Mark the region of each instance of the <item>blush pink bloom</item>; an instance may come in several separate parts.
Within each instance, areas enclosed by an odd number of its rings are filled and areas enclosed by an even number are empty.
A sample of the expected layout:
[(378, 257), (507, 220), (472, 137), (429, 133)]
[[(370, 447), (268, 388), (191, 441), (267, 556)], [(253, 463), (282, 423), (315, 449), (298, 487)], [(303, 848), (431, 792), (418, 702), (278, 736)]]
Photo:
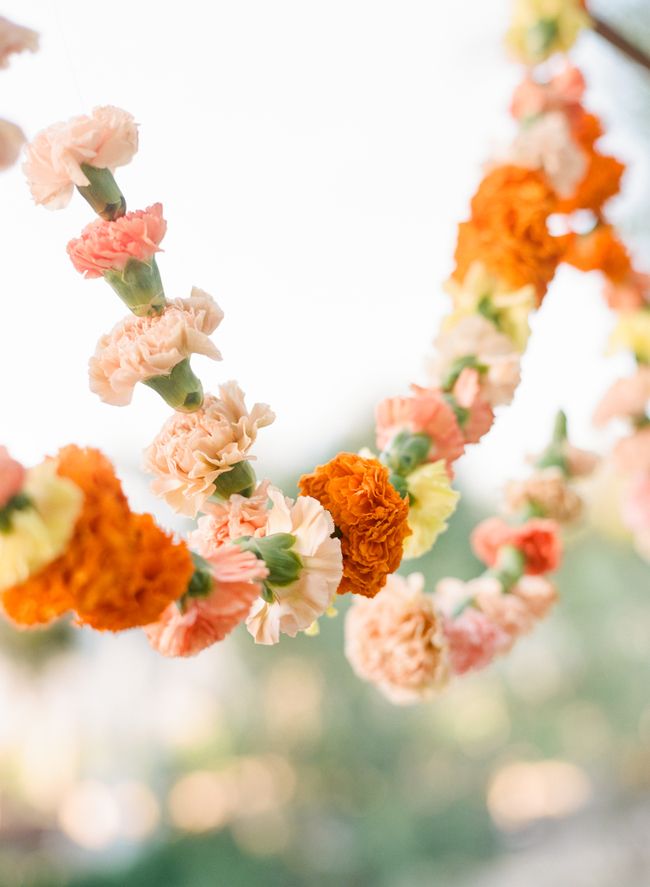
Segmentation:
[(428, 435), (432, 443), (427, 461), (445, 460), (448, 464), (456, 460), (464, 451), (463, 435), (452, 407), (447, 403), (441, 390), (411, 385), (412, 396), (387, 398), (380, 403), (376, 410), (377, 446), (381, 451), (387, 448), (395, 436), (402, 430), (407, 430), (413, 433), (424, 433)]
[(534, 627), (536, 620), (535, 615), (525, 601), (513, 593), (504, 593), (498, 580), (488, 586), (488, 580), (484, 580), (485, 586), (477, 590), (474, 599), (475, 606), (499, 629), (496, 653), (500, 655), (507, 653), (512, 647), (519, 637), (530, 632)]
[(506, 643), (501, 630), (486, 614), (469, 605), (458, 618), (445, 620), (445, 634), (448, 646), (450, 667), (453, 674), (461, 675), (469, 671), (482, 669), (491, 663), (499, 651)]
[(459, 406), (468, 411), (467, 419), (461, 425), (461, 429), (465, 443), (476, 443), (491, 429), (494, 419), (494, 414), (490, 405), (483, 397), (481, 391), (480, 374), (476, 369), (466, 368), (461, 373), (454, 386), (452, 393)]
[(199, 552), (208, 562), (212, 575), (213, 585), (211, 591), (204, 597), (192, 597), (184, 599), (180, 605), (173, 603), (167, 607), (158, 621), (146, 627), (145, 632), (152, 647), (164, 655), (170, 657), (185, 657), (192, 656), (209, 646), (224, 639), (236, 626), (243, 622), (261, 590), (260, 582), (268, 575), (267, 567), (250, 552), (246, 552), (231, 544), (225, 544), (216, 549)]
[(129, 315), (108, 334), (102, 337), (89, 364), (90, 389), (106, 403), (121, 406), (130, 403), (135, 385), (156, 376), (168, 375), (176, 365), (193, 354), (201, 354), (216, 360), (222, 359), (220, 353), (209, 337), (223, 320), (223, 313), (211, 296), (197, 288), (193, 288), (189, 299), (179, 299), (167, 305), (161, 314), (140, 317)]
[(165, 499), (174, 510), (193, 518), (215, 491), (215, 480), (241, 461), (254, 459), (250, 453), (259, 429), (271, 424), (276, 417), (266, 404), (255, 404), (250, 412), (245, 405), (243, 392), (235, 381), (231, 381), (219, 386), (219, 398), (207, 394), (202, 408), (192, 413), (175, 413), (166, 423), (144, 454), (144, 469), (155, 476), (151, 487), (155, 494)]
[(0, 447), (0, 510), (4, 508), (12, 498), (20, 492), (24, 484), (26, 477), (26, 469), (18, 462), (11, 457), (5, 447)]
[(641, 533), (650, 532), (650, 471), (635, 476), (631, 481), (625, 495), (623, 506), (623, 517), (627, 526), (635, 533)]
[(235, 493), (223, 502), (206, 502), (203, 507), (206, 513), (197, 521), (197, 529), (190, 534), (188, 538), (190, 545), (198, 550), (207, 552), (206, 556), (225, 543), (246, 536), (260, 537), (265, 535), (269, 509), (269, 481), (261, 482), (249, 498)]
[(12, 167), (16, 162), (25, 141), (25, 136), (21, 128), (12, 122), (4, 120), (0, 120), (0, 172)]
[(424, 577), (417, 572), (407, 578), (394, 574), (389, 576), (385, 587), (373, 598), (358, 598), (348, 611), (345, 624), (345, 654), (356, 674), (363, 680), (372, 682), (390, 701), (401, 704), (408, 704), (432, 697), (444, 687), (448, 679), (447, 653), (442, 618), (435, 609), (432, 595), (424, 593)]
[(555, 585), (544, 576), (522, 576), (510, 593), (522, 601), (527, 608), (529, 613), (537, 620), (545, 618), (550, 610), (556, 602), (558, 597)]
[(114, 106), (95, 107), (90, 116), (82, 115), (65, 122), (55, 124), (40, 132), (28, 147), (23, 169), (35, 202), (51, 209), (62, 209), (69, 203), (75, 186), (88, 186), (89, 181), (81, 169), (82, 164), (109, 169), (112, 173), (118, 167), (128, 164), (138, 149), (138, 138), (137, 125), (132, 115)]
[(566, 68), (545, 84), (535, 81), (531, 75), (527, 76), (515, 90), (511, 105), (511, 113), (517, 119), (536, 116), (542, 113), (557, 110), (575, 113), (585, 91), (585, 83), (583, 75), (576, 67), (567, 63)]
[(565, 458), (569, 475), (574, 478), (591, 476), (600, 462), (600, 457), (596, 454), (570, 445), (565, 445), (562, 452)]
[(604, 294), (606, 302), (611, 309), (617, 311), (635, 311), (650, 303), (650, 275), (632, 271), (624, 281), (616, 282), (605, 278)]
[(594, 423), (598, 426), (602, 426), (616, 418), (628, 418), (633, 419), (645, 417), (650, 399), (650, 366), (639, 366), (633, 376), (619, 379), (610, 387), (601, 400), (594, 415)]
[(130, 212), (113, 221), (98, 219), (86, 226), (79, 238), (71, 240), (67, 246), (67, 252), (75, 268), (87, 278), (99, 278), (108, 270), (123, 270), (130, 258), (149, 264), (154, 254), (161, 251), (159, 245), (166, 232), (167, 224), (162, 215), (162, 205), (157, 203), (144, 210)]
[(544, 518), (535, 518), (517, 526), (511, 526), (498, 517), (493, 517), (481, 522), (474, 530), (471, 536), (471, 545), (477, 557), (490, 567), (497, 565), (500, 550), (505, 546), (512, 546), (521, 551), (525, 559), (524, 572), (531, 575), (543, 574), (557, 569), (561, 559), (562, 547), (556, 521)]
[(633, 434), (619, 441), (614, 448), (613, 453), (614, 464), (621, 473), (632, 474), (650, 472), (650, 425), (639, 430)]
[(436, 352), (430, 364), (432, 379), (435, 386), (441, 386), (446, 376), (456, 361), (467, 356), (474, 356), (478, 364), (486, 368), (481, 375), (481, 395), (493, 407), (510, 402), (520, 381), (520, 355), (513, 347), (509, 338), (498, 331), (494, 325), (481, 315), (475, 314), (461, 319), (453, 328), (440, 334), (434, 344)]
[(36, 52), (39, 47), (39, 37), (36, 32), (28, 28), (18, 25), (3, 17), (0, 17), (0, 69), (4, 69), (8, 67), (10, 57), (14, 54), (20, 53), (24, 51)]

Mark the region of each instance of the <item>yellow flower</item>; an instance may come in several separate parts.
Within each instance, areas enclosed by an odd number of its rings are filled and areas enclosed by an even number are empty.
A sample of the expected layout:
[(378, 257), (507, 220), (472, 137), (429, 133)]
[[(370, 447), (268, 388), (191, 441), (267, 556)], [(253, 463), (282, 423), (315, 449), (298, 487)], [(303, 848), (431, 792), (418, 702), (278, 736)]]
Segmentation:
[(557, 52), (567, 52), (573, 45), (582, 29), (591, 26), (591, 20), (580, 0), (515, 0), (511, 26), (506, 36), (506, 43), (515, 56), (525, 64), (533, 65), (538, 64)]
[(450, 278), (445, 285), (445, 290), (452, 298), (454, 310), (443, 322), (443, 330), (447, 331), (453, 328), (464, 318), (477, 314), (483, 315), (494, 324), (496, 328), (509, 337), (519, 352), (525, 349), (530, 333), (528, 318), (537, 305), (535, 289), (532, 284), (515, 291), (508, 291), (504, 284), (488, 272), (482, 263), (476, 262), (471, 265), (462, 283)]
[(610, 349), (614, 351), (624, 349), (631, 350), (639, 361), (645, 363), (650, 363), (650, 309), (643, 308), (636, 311), (629, 311), (621, 313), (617, 324), (610, 338)]
[(33, 506), (12, 512), (10, 530), (6, 533), (0, 532), (0, 592), (24, 581), (60, 556), (68, 545), (83, 504), (83, 492), (68, 479), (58, 476), (56, 461), (47, 461), (29, 471), (23, 491), (31, 501)]
[(443, 460), (437, 462), (422, 464), (407, 476), (408, 493), (413, 497), (409, 509), (408, 523), (412, 533), (404, 541), (404, 558), (416, 558), (427, 552), (433, 545), (437, 538), (447, 527), (446, 521), (455, 510), (460, 494), (452, 489), (445, 465)]

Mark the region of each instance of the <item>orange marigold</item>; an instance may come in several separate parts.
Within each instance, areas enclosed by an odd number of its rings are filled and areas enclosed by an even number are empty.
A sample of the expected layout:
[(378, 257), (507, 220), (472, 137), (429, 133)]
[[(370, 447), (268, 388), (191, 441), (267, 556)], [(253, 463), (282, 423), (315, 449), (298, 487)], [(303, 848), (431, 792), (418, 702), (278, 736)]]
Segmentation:
[(534, 285), (541, 300), (561, 258), (564, 242), (550, 234), (547, 224), (548, 217), (557, 210), (557, 197), (541, 172), (505, 164), (494, 169), (486, 175), (471, 203), (471, 219), (459, 225), (454, 277), (462, 281), (473, 262), (480, 261), (495, 276), (514, 289), (518, 289), (528, 284)]
[(76, 611), (80, 622), (101, 630), (116, 631), (147, 624), (155, 620), (169, 603), (179, 598), (186, 590), (193, 571), (191, 555), (185, 545), (178, 545), (155, 524), (151, 516), (132, 513), (110, 461), (97, 450), (67, 446), (57, 455), (57, 471), (84, 491), (84, 504), (71, 541), (65, 553), (27, 581), (6, 591), (1, 600), (7, 615), (18, 624), (28, 626), (46, 623), (70, 610)]
[(625, 165), (612, 156), (604, 155), (594, 147), (595, 143), (604, 133), (601, 124), (597, 116), (584, 112), (573, 121), (572, 130), (573, 136), (587, 154), (587, 167), (583, 177), (572, 196), (559, 201), (558, 211), (568, 213), (581, 209), (589, 209), (597, 213), (601, 210), (605, 202), (618, 193)]
[(390, 482), (388, 469), (375, 459), (362, 457), (352, 453), (339, 453), (335, 458), (301, 478), (299, 484), (302, 495), (315, 497), (331, 514), (341, 538), (344, 568), (343, 577), (338, 589), (339, 594), (350, 592), (373, 598), (385, 584), (388, 575), (397, 570), (402, 559), (404, 539), (411, 533), (408, 524), (409, 503), (402, 498)]
[(574, 234), (570, 236), (568, 249), (565, 254), (565, 261), (582, 271), (598, 270), (604, 273), (609, 280), (615, 283), (620, 283), (627, 279), (632, 268), (629, 254), (625, 246), (618, 237), (613, 227), (605, 223), (600, 223), (590, 232), (586, 234)]

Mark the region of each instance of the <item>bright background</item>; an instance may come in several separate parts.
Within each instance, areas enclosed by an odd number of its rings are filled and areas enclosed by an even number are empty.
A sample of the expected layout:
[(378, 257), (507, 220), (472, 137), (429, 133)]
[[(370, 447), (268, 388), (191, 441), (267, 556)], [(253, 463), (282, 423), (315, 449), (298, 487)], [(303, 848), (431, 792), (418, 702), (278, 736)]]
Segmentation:
[[(138, 633), (110, 639), (65, 630), (31, 637), (6, 634), (0, 666), (0, 882), (8, 887), (70, 884), (71, 872), (119, 869), (114, 881), (85, 880), (78, 885), (162, 884), (169, 887), (252, 884), (423, 887), (439, 877), (475, 887), (548, 884), (555, 864), (557, 883), (636, 887), (650, 882), (648, 847), (634, 836), (648, 827), (650, 711), (647, 707), (649, 624), (646, 569), (622, 547), (610, 549), (581, 535), (560, 580), (571, 601), (506, 664), (457, 687), (441, 702), (413, 712), (392, 709), (352, 678), (341, 654), (340, 619), (328, 625), (320, 638), (260, 651), (238, 637), (188, 663), (155, 658)], [(345, 445), (368, 444), (375, 401), (425, 379), (424, 364), (448, 301), (440, 286), (451, 270), (456, 222), (463, 218), (489, 151), (509, 137), (507, 102), (521, 72), (502, 53), (508, 0), (363, 0), (115, 1), (107, 6), (72, 0), (6, 0), (1, 13), (42, 33), (42, 52), (18, 58), (1, 76), (1, 115), (19, 122), (30, 137), (50, 123), (107, 103), (127, 108), (141, 124), (141, 151), (117, 177), (132, 209), (162, 200), (169, 228), (159, 262), (168, 296), (186, 296), (194, 283), (214, 295), (227, 315), (215, 337), (224, 362), (195, 361), (208, 389), (237, 377), (251, 401), (268, 401), (279, 417), (259, 441), (260, 473), (287, 482)], [(0, 321), (0, 439), (23, 461), (34, 462), (68, 442), (99, 445), (116, 461), (135, 507), (153, 510), (170, 527), (173, 515), (153, 500), (139, 471), (140, 454), (169, 413), (152, 391), (139, 388), (130, 409), (104, 406), (87, 390), (86, 365), (98, 337), (122, 317), (122, 305), (103, 282), (81, 280), (66, 257), (65, 245), (92, 217), (82, 199), (57, 214), (33, 206), (19, 168), (0, 178), (3, 288)], [(562, 268), (534, 325), (521, 390), (487, 437), (462, 460), (458, 475), (468, 503), (424, 567), (429, 576), (473, 574), (466, 539), (472, 522), (543, 440), (558, 406), (567, 409), (576, 444), (605, 450), (612, 434), (593, 432), (589, 419), (599, 395), (628, 365), (625, 358), (602, 358), (612, 320), (601, 301), (599, 278)], [(624, 195), (610, 205), (639, 257), (648, 246), (649, 151), (648, 77), (588, 33), (574, 53), (589, 81), (589, 104), (612, 128), (606, 145), (630, 163)], [(626, 0), (606, 0), (594, 6), (642, 39), (649, 17)], [(143, 859), (132, 877), (123, 867)]]

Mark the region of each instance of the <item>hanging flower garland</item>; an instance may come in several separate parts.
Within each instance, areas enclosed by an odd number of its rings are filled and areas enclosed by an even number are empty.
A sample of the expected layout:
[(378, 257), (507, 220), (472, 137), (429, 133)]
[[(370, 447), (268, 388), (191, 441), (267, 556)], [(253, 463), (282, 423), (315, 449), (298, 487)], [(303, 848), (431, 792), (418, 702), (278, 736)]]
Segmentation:
[[(471, 205), (470, 218), (459, 226), (455, 269), (446, 287), (454, 306), (436, 342), (429, 387), (414, 385), (409, 395), (387, 398), (377, 408), (376, 452), (340, 453), (299, 480), (300, 496), (293, 501), (267, 481), (259, 482), (252, 466), (256, 436), (275, 416), (264, 403), (248, 408), (237, 382), (220, 384), (218, 394), (207, 393), (190, 365), (193, 353), (221, 359), (211, 338), (224, 316), (210, 295), (194, 287), (189, 298), (167, 299), (156, 257), (167, 228), (160, 203), (130, 213), (113, 173), (133, 159), (138, 147), (138, 129), (130, 113), (108, 106), (41, 131), (29, 147), (24, 168), (35, 202), (53, 210), (65, 207), (76, 188), (99, 217), (67, 246), (73, 266), (87, 278), (103, 278), (132, 312), (99, 342), (90, 362), (90, 389), (108, 404), (127, 406), (138, 382), (154, 390), (174, 411), (145, 453), (145, 468), (153, 477), (152, 490), (180, 514), (200, 518), (187, 543), (174, 544), (145, 516), (131, 516), (116, 481), (107, 482), (101, 503), (84, 487), (84, 472), (69, 476), (93, 508), (120, 515), (124, 530), (98, 537), (101, 556), (126, 572), (118, 587), (76, 567), (74, 557), (94, 559), (84, 531), (84, 504), (78, 514), (70, 509), (62, 539), (34, 563), (24, 555), (22, 571), (7, 577), (0, 589), (5, 612), (19, 624), (41, 624), (72, 610), (80, 623), (114, 631), (142, 624), (153, 647), (169, 656), (194, 655), (244, 622), (257, 643), (276, 644), (281, 636), (312, 631), (340, 593), (357, 595), (346, 619), (346, 652), (356, 672), (398, 703), (428, 697), (452, 676), (485, 666), (543, 618), (557, 596), (549, 577), (561, 558), (560, 525), (577, 520), (583, 508), (573, 482), (594, 469), (594, 457), (569, 446), (564, 417), (560, 415), (551, 443), (536, 460), (532, 477), (507, 488), (508, 521), (493, 517), (476, 527), (471, 544), (487, 570), (469, 584), (445, 578), (429, 596), (418, 573), (405, 578), (395, 573), (404, 558), (418, 558), (432, 547), (459, 499), (450, 484), (454, 462), (492, 427), (496, 408), (510, 402), (520, 379), (519, 360), (529, 337), (529, 315), (539, 307), (561, 261), (588, 269), (596, 249), (601, 268), (614, 285), (638, 284), (602, 214), (603, 203), (618, 190), (623, 165), (599, 152), (600, 122), (581, 107), (583, 80), (570, 65), (544, 81), (533, 71), (515, 93), (512, 112), (520, 126), (512, 146), (489, 166)], [(534, 64), (566, 48), (589, 20), (581, 3), (536, 4), (519, 2), (510, 42)], [(0, 540), (29, 553), (20, 530), (21, 501), (36, 501), (26, 485), (27, 474), (4, 453), (9, 477), (19, 478), (0, 502)], [(598, 224), (586, 235), (573, 229), (573, 212), (589, 208)], [(65, 452), (54, 460), (57, 476), (69, 477)], [(564, 231), (553, 234), (551, 219), (564, 218)], [(632, 318), (636, 338), (646, 341)], [(72, 448), (74, 464), (84, 454)]]

